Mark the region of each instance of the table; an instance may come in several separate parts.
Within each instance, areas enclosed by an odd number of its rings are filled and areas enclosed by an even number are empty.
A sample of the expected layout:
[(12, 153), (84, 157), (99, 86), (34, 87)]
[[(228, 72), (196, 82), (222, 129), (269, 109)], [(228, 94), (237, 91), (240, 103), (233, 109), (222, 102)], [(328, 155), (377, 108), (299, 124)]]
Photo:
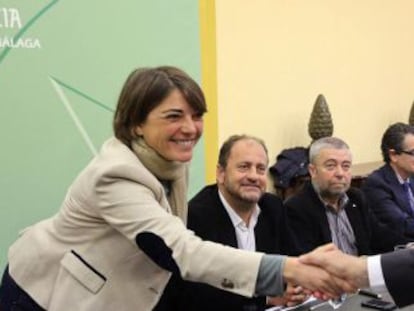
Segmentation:
[[(348, 295), (346, 299), (341, 306), (334, 311), (375, 311), (371, 308), (362, 307), (361, 304), (362, 301), (366, 301), (372, 299), (372, 298), (358, 294), (351, 294), (353, 295)], [(313, 301), (310, 305), (306, 305), (298, 306), (294, 308), (286, 308), (281, 310), (298, 311), (310, 311), (308, 310), (317, 311), (332, 311), (335, 309), (326, 302), (320, 301)], [(410, 311), (414, 311), (414, 304), (403, 308), (394, 310)], [(389, 301), (393, 301), (388, 293), (381, 293), (383, 300)]]
[[(366, 311), (372, 311), (375, 310), (371, 308), (361, 307), (361, 302), (364, 301), (371, 299), (372, 298), (364, 296), (357, 294), (350, 296), (344, 303), (340, 308), (336, 310), (341, 311), (351, 311), (355, 310)], [(410, 305), (403, 308), (398, 308), (394, 310), (414, 311), (414, 305)], [(381, 293), (381, 294), (383, 298), (381, 299), (388, 301), (393, 301), (391, 297), (388, 293)], [(314, 311), (323, 311), (317, 309)], [(328, 310), (330, 309), (325, 309)]]

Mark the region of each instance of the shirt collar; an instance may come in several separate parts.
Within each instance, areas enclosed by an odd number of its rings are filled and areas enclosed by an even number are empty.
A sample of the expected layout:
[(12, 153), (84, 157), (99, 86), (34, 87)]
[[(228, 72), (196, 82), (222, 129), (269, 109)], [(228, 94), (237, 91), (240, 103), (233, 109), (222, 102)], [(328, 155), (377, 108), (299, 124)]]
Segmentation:
[[(345, 193), (343, 193), (339, 199), (339, 210), (343, 209), (346, 204), (348, 203), (349, 199), (348, 195)], [(330, 204), (323, 200), (323, 199), (320, 195), (320, 193), (318, 187), (312, 183), (313, 186), (318, 196), (319, 200), (323, 203), (324, 207), (330, 210), (332, 209), (332, 206)]]
[(393, 169), (394, 172), (400, 184), (402, 185), (406, 182), (410, 183), (408, 182), (410, 182), (410, 178), (408, 178), (405, 180), (401, 177), (395, 169)]
[[(229, 204), (224, 197), (222, 193), (218, 189), (219, 197), (222, 203), (230, 218), (232, 223), (235, 228), (241, 225), (246, 226), (246, 225), (243, 220), (234, 210)], [(258, 217), (261, 211), (260, 210), (259, 206), (256, 204), (251, 216), (249, 223), (249, 227), (253, 227), (256, 225)]]

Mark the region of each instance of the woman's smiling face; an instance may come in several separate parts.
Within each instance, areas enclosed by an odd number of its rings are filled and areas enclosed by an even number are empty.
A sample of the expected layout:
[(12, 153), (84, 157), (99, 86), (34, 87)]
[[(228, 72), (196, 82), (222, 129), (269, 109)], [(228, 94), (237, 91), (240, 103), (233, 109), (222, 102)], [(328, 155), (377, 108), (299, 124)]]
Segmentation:
[(203, 119), (202, 115), (194, 110), (185, 99), (180, 91), (175, 89), (157, 106), (149, 113), (145, 121), (134, 129), (138, 135), (143, 136), (146, 143), (164, 158), (168, 160), (184, 162), (190, 161), (192, 157), (194, 147), (202, 134), (203, 128)]

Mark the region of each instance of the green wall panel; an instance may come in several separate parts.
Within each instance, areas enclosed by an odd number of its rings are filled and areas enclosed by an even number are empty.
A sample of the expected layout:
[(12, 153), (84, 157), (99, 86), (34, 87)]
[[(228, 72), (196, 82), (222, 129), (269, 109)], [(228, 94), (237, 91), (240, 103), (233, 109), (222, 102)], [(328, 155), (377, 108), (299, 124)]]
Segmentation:
[[(147, 0), (99, 1), (95, 0), (25, 1), (0, 0), (0, 136), (1, 142), (0, 165), (0, 269), (6, 262), (7, 247), (16, 239), (18, 231), (36, 221), (54, 214), (58, 210), (67, 188), (74, 178), (93, 156), (93, 150), (97, 150), (105, 139), (112, 135), (111, 123), (112, 115), (120, 89), (128, 74), (136, 67), (170, 64), (182, 68), (198, 81), (200, 77), (200, 62), (198, 0)], [(204, 185), (203, 140), (197, 147), (191, 170), (190, 196)], [(14, 47), (9, 43), (14, 38)]]

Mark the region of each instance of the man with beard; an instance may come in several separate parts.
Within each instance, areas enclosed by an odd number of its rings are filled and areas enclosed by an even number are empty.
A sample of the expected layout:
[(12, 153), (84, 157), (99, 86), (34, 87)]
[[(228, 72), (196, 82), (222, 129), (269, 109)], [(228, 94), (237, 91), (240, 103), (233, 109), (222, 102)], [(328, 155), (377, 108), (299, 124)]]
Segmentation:
[[(246, 250), (293, 255), (298, 254), (296, 246), (287, 224), (287, 216), (281, 201), (278, 197), (266, 192), (268, 159), (267, 149), (263, 141), (255, 137), (244, 135), (233, 135), (221, 146), (216, 173), (217, 184), (208, 185), (192, 198), (189, 203), (188, 222), (188, 228), (194, 231), (201, 238)], [(302, 293), (302, 288), (289, 285), (283, 297), (261, 297), (247, 298), (219, 290), (207, 285), (199, 283), (186, 282), (183, 291), (181, 302), (181, 309), (189, 311), (220, 310), (233, 311), (255, 311), (264, 310), (266, 304), (293, 305), (303, 301), (307, 296)]]
[(302, 253), (306, 252), (326, 243), (333, 242), (339, 249), (348, 254), (355, 255), (364, 255), (393, 250), (395, 245), (408, 243), (406, 239), (391, 231), (379, 222), (372, 213), (362, 192), (358, 189), (350, 188), (351, 178), (352, 154), (347, 144), (340, 139), (332, 137), (325, 137), (313, 142), (309, 151), (309, 159), (310, 163), (308, 167), (311, 179), (300, 192), (289, 199), (286, 203), (290, 224), (297, 239), (300, 243)]

